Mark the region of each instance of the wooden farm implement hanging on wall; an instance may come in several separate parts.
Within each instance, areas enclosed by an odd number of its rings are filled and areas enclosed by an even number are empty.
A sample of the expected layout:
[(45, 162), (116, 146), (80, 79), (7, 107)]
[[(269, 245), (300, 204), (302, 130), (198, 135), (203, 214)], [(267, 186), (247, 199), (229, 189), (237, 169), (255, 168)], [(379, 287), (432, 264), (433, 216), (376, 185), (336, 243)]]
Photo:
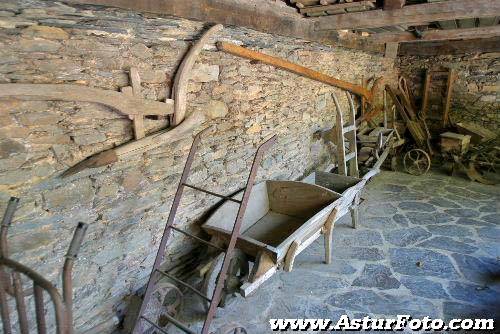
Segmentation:
[[(205, 121), (205, 116), (200, 113), (193, 113), (186, 117), (186, 92), (191, 70), (199, 53), (212, 36), (223, 28), (221, 24), (210, 27), (203, 35), (188, 51), (176, 73), (172, 90), (172, 98), (163, 102), (148, 100), (141, 97), (140, 92), (141, 82), (137, 68), (130, 68), (130, 76), (131, 86), (124, 87), (119, 92), (77, 85), (61, 84), (0, 84), (0, 98), (14, 98), (24, 100), (46, 100), (88, 102), (101, 104), (128, 116), (133, 122), (135, 140), (104, 151), (90, 157), (78, 163), (64, 172), (63, 177), (77, 173), (85, 169), (105, 166), (118, 161), (123, 160), (132, 155), (153, 149), (163, 144), (178, 140), (191, 135), (193, 130)], [(162, 116), (171, 116), (171, 127), (146, 135), (143, 122), (144, 117), (149, 115)]]

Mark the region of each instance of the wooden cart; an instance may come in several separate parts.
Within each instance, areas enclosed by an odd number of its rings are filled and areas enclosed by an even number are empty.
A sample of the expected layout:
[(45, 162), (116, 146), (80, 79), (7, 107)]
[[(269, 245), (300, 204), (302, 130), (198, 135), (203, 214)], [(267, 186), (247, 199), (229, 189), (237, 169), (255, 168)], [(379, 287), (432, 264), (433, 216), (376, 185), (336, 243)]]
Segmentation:
[[(317, 185), (295, 181), (265, 181), (255, 185), (250, 196), (247, 213), (244, 217), (236, 247), (240, 251), (233, 257), (238, 264), (233, 272), (233, 277), (238, 274), (238, 268), (242, 276), (246, 276), (246, 269), (239, 266), (248, 263), (247, 258), (255, 263), (247, 277), (240, 277), (245, 281), (240, 290), (241, 294), (246, 297), (271, 276), (282, 266), (286, 272), (292, 270), (293, 263), (297, 255), (320, 236), (325, 235), (325, 248), (327, 263), (330, 259), (331, 231), (338, 212), (341, 208), (343, 201), (341, 194)], [(229, 241), (233, 223), (238, 207), (233, 201), (225, 201), (202, 226), (204, 230), (212, 236), (212, 243), (224, 245)], [(208, 296), (212, 289), (214, 281), (217, 275), (217, 269), (220, 265), (216, 259), (212, 264), (205, 277), (205, 289)], [(242, 194), (238, 193), (233, 199), (240, 199)]]

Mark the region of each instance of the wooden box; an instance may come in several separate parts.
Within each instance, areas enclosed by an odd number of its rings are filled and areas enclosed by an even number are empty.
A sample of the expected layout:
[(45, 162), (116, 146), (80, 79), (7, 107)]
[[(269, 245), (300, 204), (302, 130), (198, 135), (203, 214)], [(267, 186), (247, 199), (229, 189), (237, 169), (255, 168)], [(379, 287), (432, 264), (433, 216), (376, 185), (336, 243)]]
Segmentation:
[(471, 137), (472, 136), (459, 134), (451, 132), (445, 132), (440, 135), (441, 139), (441, 153), (451, 153), (462, 154), (468, 151)]

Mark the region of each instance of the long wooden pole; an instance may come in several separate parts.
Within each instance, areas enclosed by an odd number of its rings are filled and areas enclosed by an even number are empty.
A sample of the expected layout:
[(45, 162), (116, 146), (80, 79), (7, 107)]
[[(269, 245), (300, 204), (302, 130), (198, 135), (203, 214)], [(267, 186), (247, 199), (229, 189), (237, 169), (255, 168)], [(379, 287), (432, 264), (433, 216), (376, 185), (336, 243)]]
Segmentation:
[(288, 61), (281, 58), (271, 56), (226, 42), (218, 42), (216, 43), (218, 50), (222, 51), (241, 57), (252, 60), (256, 60), (261, 62), (308, 78), (317, 81), (343, 89), (361, 97), (364, 97), (367, 101), (371, 101), (372, 97), (372, 92), (364, 87), (341, 80), (311, 69)]

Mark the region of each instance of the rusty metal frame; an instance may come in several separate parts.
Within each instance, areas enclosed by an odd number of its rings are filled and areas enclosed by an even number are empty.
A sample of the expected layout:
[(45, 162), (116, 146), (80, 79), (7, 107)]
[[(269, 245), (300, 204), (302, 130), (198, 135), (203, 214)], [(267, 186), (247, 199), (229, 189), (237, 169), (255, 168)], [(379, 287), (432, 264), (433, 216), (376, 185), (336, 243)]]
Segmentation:
[[(7, 297), (11, 294), (15, 299), (19, 322), (20, 334), (29, 334), (29, 326), (27, 316), (27, 307), (24, 299), (26, 295), (34, 294), (36, 322), (39, 334), (47, 334), (47, 329), (44, 310), (43, 292), (48, 292), (54, 307), (57, 334), (73, 334), (73, 321), (72, 306), (73, 302), (72, 289), (72, 268), (88, 226), (83, 223), (78, 223), (74, 233), (67, 253), (62, 275), (63, 287), (63, 294), (61, 295), (54, 285), (32, 269), (8, 257), (7, 236), (19, 199), (11, 196), (2, 221), (0, 232), (0, 311), (4, 334), (12, 334), (12, 324), (10, 318), (10, 312)], [(33, 291), (24, 291), (21, 282), (21, 274), (33, 281)]]
[[(195, 288), (186, 283), (181, 281), (182, 285), (187, 286), (189, 290), (193, 290), (204, 299), (210, 301), (210, 305), (202, 329), (201, 334), (208, 334), (210, 326), (220, 301), (222, 292), (230, 263), (233, 256), (233, 251), (235, 247), (252, 189), (264, 152), (277, 141), (275, 135), (260, 145), (256, 152), (243, 194), (242, 201), (237, 201), (227, 196), (221, 195), (187, 183), (187, 181), (198, 145), (202, 135), (210, 128), (206, 128), (200, 132), (195, 136), (187, 158), (164, 230), (157, 253), (140, 308), (135, 317), (134, 326), (132, 330), (132, 334), (143, 334), (143, 321), (164, 333), (165, 331), (151, 320), (143, 316), (150, 298), (155, 290), (156, 283), (158, 279), (162, 275), (178, 283), (180, 280), (160, 270), (160, 267), (163, 261), (168, 240), (173, 230), (179, 232), (205, 244), (220, 250), (218, 246), (213, 244), (174, 226), (174, 220), (180, 203), (184, 188), (186, 187), (212, 195), (221, 198), (234, 201), (239, 204), (239, 209), (235, 221), (228, 246), (225, 250), (225, 254), (222, 266), (213, 295), (211, 296), (206, 296)], [(166, 315), (169, 321), (178, 328), (189, 334), (197, 334), (172, 316)]]

